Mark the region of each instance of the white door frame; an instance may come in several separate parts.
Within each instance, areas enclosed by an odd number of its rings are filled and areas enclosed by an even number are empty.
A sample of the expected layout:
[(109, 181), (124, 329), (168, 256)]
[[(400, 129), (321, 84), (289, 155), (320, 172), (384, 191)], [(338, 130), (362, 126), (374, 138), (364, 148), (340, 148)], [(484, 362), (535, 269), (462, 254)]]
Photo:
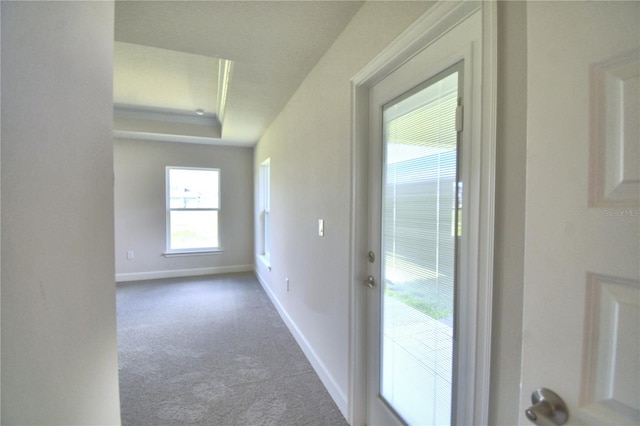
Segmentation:
[(368, 197), (369, 91), (372, 86), (471, 14), (481, 10), (482, 16), (481, 57), (474, 62), (481, 65), (481, 80), (480, 99), (474, 101), (481, 129), (478, 148), (471, 159), (471, 173), (477, 184), (476, 190), (479, 196), (476, 202), (474, 220), (478, 220), (469, 229), (475, 228), (471, 251), (474, 262), (468, 266), (470, 275), (477, 283), (476, 306), (469, 306), (475, 319), (471, 339), (475, 348), (467, 354), (469, 364), (474, 378), (463, 391), (465, 406), (457, 420), (461, 424), (487, 424), (489, 399), (494, 230), (495, 157), (497, 46), (497, 6), (495, 2), (451, 2), (443, 1), (435, 4), (420, 18), (357, 74), (352, 79), (351, 207), (350, 228), (350, 325), (348, 422), (354, 426), (364, 425), (366, 421), (366, 396), (367, 367), (364, 362), (367, 350), (366, 333), (366, 287), (363, 283), (366, 276), (368, 244)]

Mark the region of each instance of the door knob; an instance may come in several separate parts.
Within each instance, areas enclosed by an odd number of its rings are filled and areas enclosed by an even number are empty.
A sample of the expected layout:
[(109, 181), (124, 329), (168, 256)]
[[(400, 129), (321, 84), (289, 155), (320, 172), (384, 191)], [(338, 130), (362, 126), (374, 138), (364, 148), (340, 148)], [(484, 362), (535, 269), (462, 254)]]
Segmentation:
[(550, 423), (549, 421), (558, 426), (563, 425), (568, 419), (568, 410), (566, 405), (562, 399), (554, 392), (545, 388), (539, 388), (533, 392), (531, 397), (533, 406), (524, 411), (527, 417), (532, 423), (541, 425)]
[(374, 288), (375, 286), (375, 280), (373, 276), (370, 275), (366, 278), (365, 283), (369, 288)]

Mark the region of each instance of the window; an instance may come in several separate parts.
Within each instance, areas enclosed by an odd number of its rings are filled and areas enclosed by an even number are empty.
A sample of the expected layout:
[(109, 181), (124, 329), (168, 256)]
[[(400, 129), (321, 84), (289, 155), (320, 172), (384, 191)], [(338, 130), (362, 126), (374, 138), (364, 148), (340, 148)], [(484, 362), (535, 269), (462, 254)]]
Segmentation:
[(270, 159), (268, 159), (260, 165), (260, 180), (259, 185), (260, 195), (260, 222), (262, 246), (261, 254), (266, 258), (267, 262), (270, 257), (270, 182)]
[(175, 253), (215, 251), (220, 250), (219, 241), (220, 180), (220, 170), (216, 169), (167, 167), (166, 172), (166, 199), (167, 229), (167, 253)]

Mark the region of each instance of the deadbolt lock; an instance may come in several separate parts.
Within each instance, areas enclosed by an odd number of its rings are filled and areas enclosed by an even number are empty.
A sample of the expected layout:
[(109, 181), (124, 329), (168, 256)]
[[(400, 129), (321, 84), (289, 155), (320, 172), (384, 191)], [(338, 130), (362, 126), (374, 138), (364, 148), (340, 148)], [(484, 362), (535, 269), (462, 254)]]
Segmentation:
[(370, 263), (374, 263), (375, 261), (375, 253), (373, 251), (369, 251), (367, 255), (367, 258)]

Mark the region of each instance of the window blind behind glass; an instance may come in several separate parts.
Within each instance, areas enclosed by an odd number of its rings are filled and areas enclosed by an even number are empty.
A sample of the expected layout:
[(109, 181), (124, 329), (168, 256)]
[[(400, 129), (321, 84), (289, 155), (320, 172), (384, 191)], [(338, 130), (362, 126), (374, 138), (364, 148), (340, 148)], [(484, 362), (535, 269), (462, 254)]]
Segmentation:
[(455, 212), (457, 161), (456, 113), (458, 94), (458, 72), (454, 72), (384, 109), (385, 161), (383, 171), (383, 210), (382, 214), (383, 266), (381, 394), (408, 424), (450, 424), (452, 392), (455, 258)]
[(455, 213), (457, 154), (457, 134), (455, 124), (457, 101), (457, 72), (426, 89), (428, 93), (419, 93), (426, 103), (398, 116), (399, 111), (416, 103), (416, 99), (411, 98), (394, 105), (395, 113), (385, 114), (386, 158), (383, 236), (385, 259), (385, 279), (390, 286), (411, 283), (421, 286), (421, 296), (427, 299), (438, 316), (452, 317), (453, 313), (453, 285), (455, 262)]

